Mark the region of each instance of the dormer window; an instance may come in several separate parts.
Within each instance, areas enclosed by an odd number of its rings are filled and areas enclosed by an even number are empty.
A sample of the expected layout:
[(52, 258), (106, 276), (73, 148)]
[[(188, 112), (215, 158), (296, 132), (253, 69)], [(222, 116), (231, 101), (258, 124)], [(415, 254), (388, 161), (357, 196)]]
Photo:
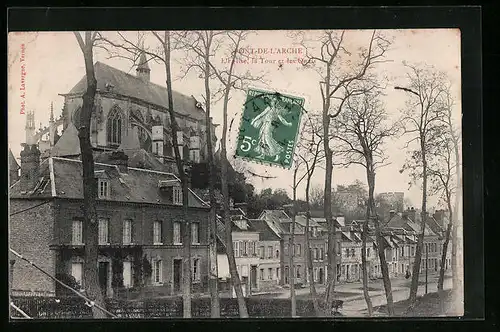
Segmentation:
[(110, 188), (109, 187), (109, 181), (106, 179), (98, 179), (98, 198), (103, 199), (108, 199), (109, 197)]
[(173, 204), (178, 205), (182, 205), (182, 189), (178, 186), (174, 186), (173, 189)]

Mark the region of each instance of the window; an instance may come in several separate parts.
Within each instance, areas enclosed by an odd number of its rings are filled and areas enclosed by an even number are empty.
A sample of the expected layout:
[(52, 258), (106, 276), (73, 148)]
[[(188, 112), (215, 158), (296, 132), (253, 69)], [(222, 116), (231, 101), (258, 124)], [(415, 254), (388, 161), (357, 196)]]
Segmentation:
[(124, 261), (123, 264), (123, 285), (125, 288), (129, 288), (132, 287), (132, 265), (130, 261)]
[(71, 268), (71, 274), (82, 288), (83, 284), (82, 286), (82, 281), (83, 263), (72, 263)]
[(108, 231), (108, 219), (99, 219), (98, 230), (99, 237), (98, 240), (98, 244), (100, 245), (104, 245), (109, 244)]
[(176, 245), (180, 245), (182, 244), (181, 233), (181, 224), (178, 222), (174, 222), (173, 225), (173, 244)]
[(243, 241), (242, 240), (241, 245), (242, 256), (247, 256), (248, 252), (248, 243), (247, 241)]
[(351, 250), (351, 256), (354, 257), (355, 255), (355, 250), (353, 247)]
[(319, 253), (319, 249), (318, 248), (314, 248), (314, 260), (318, 260)]
[(285, 255), (289, 255), (289, 248), (288, 244), (285, 244), (284, 249), (284, 253)]
[(123, 244), (131, 244), (132, 242), (132, 220), (128, 219), (129, 220), (124, 220), (123, 225)]
[(275, 253), (275, 258), (280, 258), (280, 254), (279, 250), (276, 250)]
[(173, 204), (178, 205), (182, 205), (182, 189), (178, 186), (174, 186), (173, 189)]
[(107, 140), (110, 145), (117, 145), (121, 144), (121, 135), (122, 123), (121, 112), (118, 107), (114, 107), (111, 111), (108, 116), (107, 123)]
[(264, 259), (265, 253), (265, 248), (264, 246), (260, 246), (259, 251), (259, 257), (262, 259)]
[(234, 253), (235, 257), (240, 257), (240, 243), (239, 241), (235, 241), (234, 243), (233, 241)]
[(98, 184), (98, 198), (102, 199), (109, 198), (109, 184), (108, 180), (104, 179), (99, 179)]
[(268, 246), (268, 255), (267, 255), (269, 259), (273, 258), (273, 248), (272, 246)]
[(154, 222), (153, 233), (153, 244), (162, 244), (162, 222), (160, 221), (156, 221)]
[(299, 256), (301, 255), (301, 244), (297, 244), (297, 251), (296, 255)]
[(323, 248), (319, 248), (319, 260), (322, 261), (324, 260), (324, 253)]
[(198, 258), (194, 258), (193, 261), (192, 271), (193, 275), (192, 277), (193, 281), (200, 281), (200, 259)]
[(313, 279), (316, 283), (318, 280), (318, 268), (314, 268), (313, 271)]
[(190, 149), (190, 160), (194, 162), (195, 163), (199, 163), (200, 161), (200, 150), (196, 149), (192, 149), (191, 151)]
[(296, 272), (296, 276), (297, 278), (301, 278), (301, 272), (300, 270), (301, 266), (299, 265), (298, 264)]
[(197, 223), (191, 223), (191, 230), (192, 244), (198, 244), (200, 243), (199, 232), (199, 224)]
[(273, 270), (272, 268), (268, 268), (268, 279), (271, 280), (272, 280), (273, 276)]
[(156, 284), (160, 284), (163, 282), (162, 273), (162, 260), (160, 259), (156, 259), (154, 260), (153, 261), (153, 282)]
[(255, 252), (254, 250), (255, 248), (255, 241), (251, 241), (249, 242), (248, 243), (248, 254), (249, 256), (253, 256)]
[(82, 238), (83, 232), (83, 224), (82, 220), (73, 220), (72, 229), (72, 244), (77, 245), (82, 245), (83, 243), (83, 236)]
[(311, 229), (313, 230), (312, 235), (313, 237), (317, 237), (317, 229), (318, 228), (314, 227)]
[(264, 269), (260, 269), (260, 280), (264, 280)]

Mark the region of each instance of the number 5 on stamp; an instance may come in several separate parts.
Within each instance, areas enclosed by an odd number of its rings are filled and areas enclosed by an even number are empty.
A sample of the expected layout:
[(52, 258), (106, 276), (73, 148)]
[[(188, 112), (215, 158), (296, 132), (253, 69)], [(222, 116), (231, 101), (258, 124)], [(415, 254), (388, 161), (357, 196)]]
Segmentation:
[(248, 89), (239, 132), (245, 134), (240, 134), (236, 150), (236, 156), (247, 160), (270, 165), (283, 167), (288, 169), (292, 166), (294, 153), (299, 132), (301, 118), (305, 101), (304, 98), (283, 94), (276, 92), (257, 89)]

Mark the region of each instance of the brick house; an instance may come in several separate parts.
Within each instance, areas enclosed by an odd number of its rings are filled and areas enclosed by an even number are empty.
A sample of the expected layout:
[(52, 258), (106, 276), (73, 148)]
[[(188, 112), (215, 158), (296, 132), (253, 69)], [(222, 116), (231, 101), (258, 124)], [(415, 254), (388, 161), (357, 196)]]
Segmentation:
[[(107, 163), (95, 163), (95, 175), (98, 186), (97, 212), (99, 223), (99, 280), (103, 291), (108, 297), (117, 292), (133, 289), (147, 291), (153, 294), (168, 295), (180, 292), (182, 281), (183, 226), (181, 189), (179, 179), (172, 173), (129, 167), (125, 153), (110, 153)], [(9, 243), (10, 247), (36, 263), (49, 273), (58, 276), (72, 276), (76, 282), (83, 286), (84, 239), (82, 217), (83, 190), (82, 185), (82, 166), (79, 160), (56, 157), (48, 157), (40, 163), (40, 152), (36, 145), (25, 145), (21, 155), (21, 179), (10, 188), (10, 204)], [(189, 217), (192, 222), (192, 258), (193, 290), (197, 292), (204, 291), (207, 286), (208, 256), (208, 206), (191, 191), (189, 197)], [(60, 290), (53, 281), (30, 266), (11, 256), (12, 291), (32, 291), (55, 295)]]
[[(362, 252), (362, 242), (361, 229), (362, 225), (358, 222), (353, 222), (346, 226), (341, 227), (342, 235), (342, 247), (341, 251), (342, 259), (339, 282), (349, 282), (360, 281), (362, 278), (362, 260), (361, 256)], [(374, 240), (369, 234), (366, 239), (366, 255), (368, 275), (369, 279), (375, 277), (376, 269), (376, 262), (379, 260), (374, 246)]]

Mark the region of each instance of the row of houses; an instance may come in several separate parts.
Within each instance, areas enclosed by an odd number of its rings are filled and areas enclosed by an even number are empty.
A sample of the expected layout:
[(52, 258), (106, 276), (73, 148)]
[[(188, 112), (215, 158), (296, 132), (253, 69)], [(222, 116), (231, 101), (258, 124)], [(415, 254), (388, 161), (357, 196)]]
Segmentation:
[[(309, 232), (310, 259), (312, 260), (312, 278), (317, 285), (324, 285), (327, 280), (328, 231), (325, 218), (311, 217), (306, 230), (306, 214), (297, 214), (295, 220), (294, 245), (290, 247), (292, 217), (284, 210), (263, 210), (258, 219), (248, 219), (242, 208), (232, 210), (232, 233), (233, 247), (237, 268), (245, 293), (264, 291), (289, 284), (289, 273), (292, 267), (295, 285), (310, 283), (305, 233)], [(405, 277), (412, 273), (416, 250), (417, 236), (421, 231), (420, 221), (414, 209), (410, 209), (400, 214), (391, 211), (389, 220), (383, 221), (381, 233), (390, 277)], [(361, 234), (363, 221), (346, 221), (343, 216), (336, 216), (337, 260), (337, 282), (359, 282), (362, 278), (362, 238)], [(424, 255), (421, 266), (421, 272), (427, 269), (431, 272), (438, 271), (442, 254), (445, 217), (441, 210), (433, 216), (428, 216), (424, 233)], [(382, 274), (373, 225), (369, 225), (369, 231), (366, 237), (366, 254), (368, 275), (370, 279), (382, 278)], [(230, 273), (225, 251), (224, 234), (224, 226), (219, 219), (219, 238), (218, 272), (220, 280), (230, 282)], [(445, 269), (449, 269), (451, 256), (449, 245)], [(293, 255), (293, 267), (289, 264), (290, 255)]]

